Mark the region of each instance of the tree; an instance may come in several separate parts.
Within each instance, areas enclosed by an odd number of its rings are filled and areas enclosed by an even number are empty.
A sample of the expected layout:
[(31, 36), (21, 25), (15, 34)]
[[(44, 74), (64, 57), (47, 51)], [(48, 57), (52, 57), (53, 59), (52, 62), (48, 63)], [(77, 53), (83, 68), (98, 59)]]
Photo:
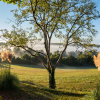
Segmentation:
[[(83, 45), (82, 46), (86, 47), (91, 46), (91, 42), (96, 33), (93, 23), (91, 21), (100, 17), (99, 13), (96, 9), (96, 4), (91, 0), (22, 0), (22, 2), (20, 4), (20, 8), (16, 9), (12, 11), (14, 14), (15, 20), (17, 23), (17, 25), (21, 24), (25, 22), (29, 22), (30, 24), (34, 25), (34, 29), (30, 28), (29, 32), (27, 29), (27, 31), (23, 29), (19, 29), (14, 26), (13, 25), (13, 29), (10, 33), (6, 30), (2, 30), (2, 37), (8, 39), (6, 40), (9, 45), (22, 48), (28, 52), (29, 52), (31, 56), (35, 56), (36, 57), (40, 60), (43, 65), (47, 70), (49, 74), (49, 87), (53, 89), (56, 87), (54, 73), (55, 75), (55, 70), (59, 63), (62, 57), (62, 55), (70, 44), (74, 44), (79, 46)], [(61, 44), (62, 44), (64, 48), (61, 52), (55, 64), (52, 64), (50, 57), (50, 45), (52, 37), (54, 37), (54, 36), (62, 41)], [(35, 51), (32, 45), (35, 44), (41, 40), (43, 39), (44, 41), (44, 45), (46, 54), (45, 54), (41, 52)], [(32, 54), (31, 50), (35, 52), (39, 53), (43, 55), (47, 58), (47, 65), (45, 64), (41, 58), (33, 54)], [(37, 38), (37, 34), (39, 34), (40, 38)], [(11, 0), (7, 0), (9, 1)]]

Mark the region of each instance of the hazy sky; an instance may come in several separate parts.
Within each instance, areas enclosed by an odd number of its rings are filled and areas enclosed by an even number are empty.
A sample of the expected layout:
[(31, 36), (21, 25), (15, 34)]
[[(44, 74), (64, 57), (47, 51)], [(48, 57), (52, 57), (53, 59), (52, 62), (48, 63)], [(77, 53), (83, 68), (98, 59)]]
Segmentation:
[[(0, 30), (3, 29), (8, 29), (9, 31), (13, 28), (11, 26), (15, 23), (11, 22), (9, 24), (9, 19), (13, 19), (13, 13), (12, 13), (9, 11), (17, 8), (17, 5), (9, 4), (3, 3), (5, 2), (0, 1)], [(98, 44), (100, 45), (100, 19), (94, 21), (93, 22), (95, 26), (95, 28), (98, 32), (97, 36), (96, 37), (93, 42), (93, 43)], [(99, 10), (100, 12), (100, 0), (94, 0), (97, 4), (97, 10)], [(55, 38), (54, 40), (53, 38), (52, 42), (56, 42)], [(25, 27), (27, 27), (27, 24), (25, 24)]]

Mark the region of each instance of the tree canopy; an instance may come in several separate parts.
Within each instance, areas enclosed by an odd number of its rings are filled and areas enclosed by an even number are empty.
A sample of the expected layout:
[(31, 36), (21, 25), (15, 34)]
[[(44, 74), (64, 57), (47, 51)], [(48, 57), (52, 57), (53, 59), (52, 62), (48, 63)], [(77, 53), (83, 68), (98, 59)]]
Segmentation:
[(9, 4), (13, 3), (14, 4), (18, 4), (18, 6), (20, 6), (21, 0), (0, 0), (0, 1), (7, 2), (7, 4)]

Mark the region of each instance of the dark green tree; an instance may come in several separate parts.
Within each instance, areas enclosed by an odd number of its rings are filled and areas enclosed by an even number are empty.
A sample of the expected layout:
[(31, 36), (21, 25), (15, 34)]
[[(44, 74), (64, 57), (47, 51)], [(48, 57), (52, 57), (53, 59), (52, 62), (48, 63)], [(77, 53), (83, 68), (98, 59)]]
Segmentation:
[(67, 65), (72, 65), (70, 66), (75, 65), (77, 64), (76, 60), (75, 56), (74, 58), (71, 54), (67, 56), (66, 60), (65, 60)]

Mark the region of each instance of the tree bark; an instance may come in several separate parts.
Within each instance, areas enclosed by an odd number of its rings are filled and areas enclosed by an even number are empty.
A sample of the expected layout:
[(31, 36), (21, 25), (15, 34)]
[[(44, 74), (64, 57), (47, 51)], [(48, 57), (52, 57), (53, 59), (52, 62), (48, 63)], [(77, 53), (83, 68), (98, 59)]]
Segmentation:
[(52, 69), (49, 73), (49, 88), (54, 89), (56, 88), (55, 77), (55, 69)]

